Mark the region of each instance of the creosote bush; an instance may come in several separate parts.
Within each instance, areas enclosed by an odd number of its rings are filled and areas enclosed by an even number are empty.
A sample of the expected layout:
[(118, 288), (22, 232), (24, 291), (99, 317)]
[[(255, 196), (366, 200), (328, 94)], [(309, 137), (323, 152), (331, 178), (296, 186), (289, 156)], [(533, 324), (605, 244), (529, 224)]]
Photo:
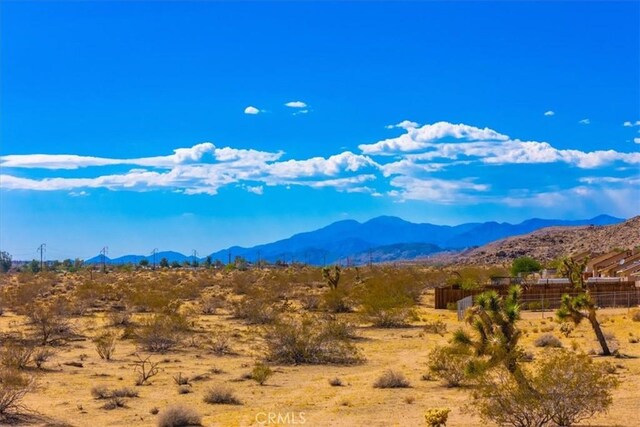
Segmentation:
[(225, 387), (219, 386), (215, 386), (208, 389), (205, 394), (204, 398), (204, 402), (210, 404), (220, 404), (241, 405), (241, 401), (236, 397), (230, 389)]
[(93, 342), (95, 346), (97, 352), (101, 359), (107, 360), (111, 360), (113, 354), (116, 348), (117, 334), (110, 332), (105, 332), (93, 338)]
[(562, 350), (552, 350), (540, 361), (535, 369), (525, 372), (530, 388), (523, 387), (516, 382), (513, 376), (502, 369), (496, 370), (480, 379), (480, 386), (474, 394), (475, 399), (471, 408), (485, 420), (502, 425), (523, 426), (543, 426), (552, 423), (559, 426), (570, 426), (601, 412), (605, 412), (612, 403), (612, 392), (619, 382), (607, 369), (607, 364), (594, 362), (589, 356)]
[(348, 337), (335, 333), (339, 331), (344, 332), (347, 328), (336, 324), (337, 320), (306, 317), (302, 319), (283, 319), (267, 329), (265, 337), (268, 351), (267, 359), (272, 362), (284, 364), (339, 364), (346, 365), (360, 363), (363, 359), (357, 348), (350, 342)]
[(466, 369), (473, 357), (472, 353), (468, 347), (452, 346), (436, 347), (430, 352), (427, 365), (431, 376), (441, 380), (447, 387), (459, 387), (467, 377)]
[(374, 384), (374, 388), (406, 388), (410, 387), (410, 384), (403, 374), (392, 370), (387, 370), (378, 378)]
[(251, 378), (255, 381), (260, 385), (264, 385), (269, 378), (274, 374), (274, 371), (267, 365), (263, 363), (259, 362), (254, 367), (251, 373)]
[(562, 343), (558, 338), (551, 334), (543, 334), (536, 339), (534, 343), (536, 347), (543, 347), (562, 348)]
[(202, 419), (196, 410), (182, 405), (174, 405), (168, 407), (160, 412), (157, 423), (157, 427), (177, 427), (200, 426), (202, 425)]

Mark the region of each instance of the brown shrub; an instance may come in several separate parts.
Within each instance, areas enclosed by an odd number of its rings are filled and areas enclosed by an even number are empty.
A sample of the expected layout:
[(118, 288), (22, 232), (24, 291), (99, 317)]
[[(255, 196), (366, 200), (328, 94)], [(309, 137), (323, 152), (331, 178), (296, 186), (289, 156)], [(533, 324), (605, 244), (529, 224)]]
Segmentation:
[(406, 388), (410, 387), (409, 381), (405, 378), (403, 374), (392, 370), (387, 370), (376, 380), (374, 384), (374, 388)]
[(201, 426), (201, 417), (196, 410), (180, 405), (174, 405), (168, 407), (161, 412), (157, 422), (157, 427), (178, 427)]
[(241, 401), (235, 396), (231, 390), (225, 387), (220, 386), (216, 386), (208, 389), (205, 394), (204, 398), (204, 402), (210, 404), (220, 404), (241, 405)]

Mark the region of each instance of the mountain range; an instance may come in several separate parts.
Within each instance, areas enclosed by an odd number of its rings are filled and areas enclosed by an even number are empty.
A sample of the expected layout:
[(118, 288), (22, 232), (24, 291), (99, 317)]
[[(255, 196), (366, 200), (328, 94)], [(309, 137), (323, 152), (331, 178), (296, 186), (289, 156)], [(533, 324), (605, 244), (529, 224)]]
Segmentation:
[[(600, 215), (590, 219), (580, 220), (530, 219), (518, 224), (492, 222), (459, 224), (455, 226), (437, 225), (426, 223), (412, 223), (397, 217), (385, 216), (377, 217), (363, 223), (353, 220), (339, 221), (317, 230), (296, 234), (286, 239), (247, 248), (235, 246), (209, 254), (213, 261), (219, 260), (225, 263), (230, 259), (240, 256), (251, 262), (262, 260), (270, 262), (282, 261), (287, 262), (302, 262), (315, 265), (321, 265), (340, 262), (341, 263), (363, 264), (369, 262), (385, 262), (425, 258), (438, 253), (459, 251), (483, 245), (503, 238), (526, 234), (546, 227), (563, 226), (608, 225), (620, 223), (625, 220), (606, 215)], [(111, 264), (139, 263), (142, 258), (154, 263), (154, 256), (134, 255), (126, 255), (112, 259), (105, 256), (105, 262)], [(181, 262), (195, 259), (178, 252), (168, 251), (156, 253), (155, 258), (156, 263), (165, 258), (170, 262)], [(100, 255), (84, 261), (88, 263), (99, 263), (103, 260)]]

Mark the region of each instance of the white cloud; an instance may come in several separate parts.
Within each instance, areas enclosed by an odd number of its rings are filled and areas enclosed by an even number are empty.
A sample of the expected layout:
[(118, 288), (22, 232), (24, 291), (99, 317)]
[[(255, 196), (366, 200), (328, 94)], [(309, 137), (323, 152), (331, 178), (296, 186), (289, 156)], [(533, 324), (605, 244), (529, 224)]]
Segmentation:
[(358, 146), (365, 154), (374, 155), (391, 155), (400, 152), (408, 152), (417, 151), (429, 147), (434, 146), (437, 141), (447, 138), (469, 141), (504, 141), (510, 138), (489, 128), (479, 128), (463, 124), (454, 124), (447, 122), (439, 122), (432, 124), (428, 124), (418, 128), (411, 127), (407, 124), (413, 124), (414, 122), (405, 121), (395, 126), (404, 128), (407, 132), (399, 137), (388, 139), (372, 144), (362, 144)]
[(624, 127), (631, 127), (640, 126), (640, 120), (638, 120), (634, 122), (629, 121), (625, 121), (623, 124)]
[(307, 106), (307, 104), (305, 102), (301, 101), (291, 101), (284, 104), (284, 105), (291, 108), (306, 108)]
[(634, 143), (639, 144), (640, 144), (640, 137), (637, 137), (633, 139)]
[(423, 178), (423, 179), (407, 176), (399, 176), (391, 179), (390, 185), (400, 189), (391, 191), (389, 195), (405, 200), (416, 200), (436, 202), (442, 204), (449, 204), (475, 200), (477, 193), (482, 193), (491, 189), (488, 185), (475, 183), (473, 178), (461, 180), (448, 180), (432, 178)]
[(550, 110), (549, 110), (544, 113), (544, 116), (548, 116), (548, 117), (556, 115), (555, 114), (555, 112)]
[(258, 195), (263, 195), (264, 191), (264, 189), (262, 185), (258, 186), (247, 186), (243, 187), (249, 192)]
[(260, 113), (261, 111), (261, 110), (253, 106), (249, 106), (244, 109), (244, 113), (250, 115), (255, 115)]
[(68, 194), (73, 197), (84, 197), (89, 195), (89, 193), (85, 191), (80, 191), (78, 192), (72, 191), (68, 193)]
[(578, 123), (586, 125), (590, 124), (590, 119), (586, 118), (581, 120)]
[(405, 120), (401, 122), (394, 125), (389, 125), (385, 126), (386, 129), (401, 128), (407, 130), (416, 128), (420, 125), (419, 124), (415, 122), (407, 120)]

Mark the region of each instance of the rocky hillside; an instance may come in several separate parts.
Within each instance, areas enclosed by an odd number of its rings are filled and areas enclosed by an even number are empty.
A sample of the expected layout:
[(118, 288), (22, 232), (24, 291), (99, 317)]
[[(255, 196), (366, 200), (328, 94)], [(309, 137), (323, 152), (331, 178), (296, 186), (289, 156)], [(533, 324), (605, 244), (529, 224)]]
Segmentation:
[(548, 261), (563, 255), (574, 254), (585, 251), (596, 253), (602, 253), (615, 248), (632, 248), (640, 246), (640, 216), (636, 216), (622, 223), (604, 226), (548, 227), (525, 235), (512, 237), (496, 241), (472, 250), (459, 254), (454, 261), (458, 263), (469, 264), (498, 264), (509, 263), (514, 259), (520, 256), (530, 256), (541, 261)]

